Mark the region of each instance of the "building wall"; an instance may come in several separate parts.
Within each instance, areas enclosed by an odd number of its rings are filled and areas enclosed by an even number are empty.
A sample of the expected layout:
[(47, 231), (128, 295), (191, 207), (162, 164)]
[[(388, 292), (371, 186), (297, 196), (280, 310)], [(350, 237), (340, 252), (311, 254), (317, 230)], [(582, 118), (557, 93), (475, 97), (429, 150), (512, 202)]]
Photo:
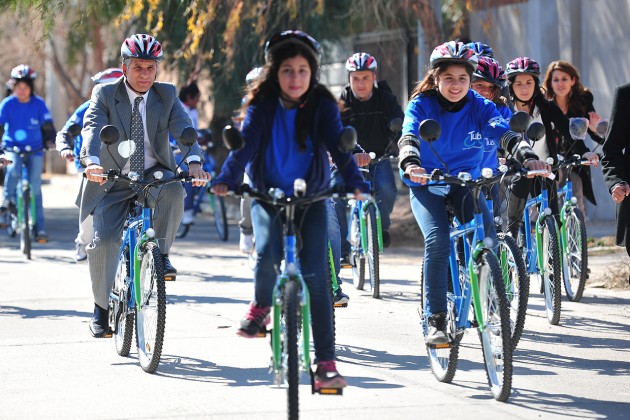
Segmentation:
[[(630, 40), (628, 29), (630, 18), (630, 0), (531, 0), (527, 2), (494, 8), (472, 14), (470, 21), (471, 39), (485, 42), (492, 46), (499, 61), (503, 64), (517, 56), (529, 56), (539, 62), (543, 72), (551, 61), (562, 59), (570, 62), (579, 69), (583, 84), (593, 92), (595, 109), (605, 120), (609, 117), (616, 86), (630, 81)], [(591, 170), (598, 207), (587, 202), (587, 213), (591, 219), (615, 219), (615, 207), (604, 184), (601, 169)], [(587, 139), (589, 146), (594, 150), (595, 144)]]

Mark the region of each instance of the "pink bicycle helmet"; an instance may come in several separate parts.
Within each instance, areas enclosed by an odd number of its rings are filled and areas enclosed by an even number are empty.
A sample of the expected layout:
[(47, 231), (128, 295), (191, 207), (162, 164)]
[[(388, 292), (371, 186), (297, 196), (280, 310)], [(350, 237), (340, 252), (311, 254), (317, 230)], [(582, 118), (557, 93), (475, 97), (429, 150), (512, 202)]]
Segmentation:
[(467, 45), (460, 42), (450, 41), (435, 47), (430, 57), (430, 64), (431, 68), (435, 68), (442, 64), (459, 63), (467, 65), (473, 72), (477, 69), (478, 57), (474, 50)]
[(362, 52), (360, 53), (356, 53), (347, 59), (346, 64), (346, 69), (348, 72), (363, 71), (370, 71), (375, 72), (377, 68), (377, 62), (374, 57), (367, 53)]
[(534, 60), (530, 58), (526, 57), (518, 57), (507, 63), (505, 72), (507, 79), (511, 80), (519, 74), (531, 74), (535, 79), (539, 79), (540, 73), (540, 67), (538, 63)]
[(480, 56), (478, 60), (478, 64), (477, 68), (473, 74), (473, 81), (481, 79), (494, 85), (500, 88), (504, 86), (506, 79), (505, 73), (497, 60), (484, 56)]
[(125, 39), (121, 46), (121, 55), (123, 59), (128, 59), (133, 58), (160, 61), (163, 57), (163, 52), (161, 44), (152, 36), (145, 34), (135, 34), (130, 37)]

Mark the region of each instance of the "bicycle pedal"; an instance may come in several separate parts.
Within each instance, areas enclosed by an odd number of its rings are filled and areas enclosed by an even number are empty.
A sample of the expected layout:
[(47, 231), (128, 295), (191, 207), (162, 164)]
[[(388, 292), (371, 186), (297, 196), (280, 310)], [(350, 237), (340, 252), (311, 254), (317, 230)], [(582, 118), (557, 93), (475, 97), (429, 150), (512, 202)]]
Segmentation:
[(39, 239), (35, 241), (40, 244), (44, 244), (48, 242), (48, 240), (44, 239)]
[(443, 349), (452, 348), (452, 343), (448, 342), (450, 343), (439, 344), (431, 345), (427, 345), (427, 347), (434, 349)]
[(335, 303), (334, 306), (336, 308), (344, 308), (348, 307), (348, 303)]
[(266, 329), (268, 328), (264, 327), (254, 336), (257, 338), (263, 338), (267, 336), (269, 333), (270, 335), (272, 330), (268, 330)]
[(317, 393), (321, 395), (343, 395), (343, 388), (321, 388), (317, 390), (313, 389), (313, 393)]
[(165, 275), (164, 278), (165, 281), (176, 281), (176, 275)]

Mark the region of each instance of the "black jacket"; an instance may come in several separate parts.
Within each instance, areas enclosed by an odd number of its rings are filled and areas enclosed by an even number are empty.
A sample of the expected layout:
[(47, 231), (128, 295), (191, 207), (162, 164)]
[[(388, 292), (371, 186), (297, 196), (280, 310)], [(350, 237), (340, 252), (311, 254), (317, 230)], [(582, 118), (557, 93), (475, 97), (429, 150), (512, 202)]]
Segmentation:
[[(392, 133), (389, 129), (389, 123), (396, 118), (404, 119), (404, 113), (395, 97), (385, 82), (378, 82), (381, 87), (375, 87), (371, 98), (366, 101), (361, 101), (354, 96), (348, 84), (341, 95), (342, 110), (341, 112), (343, 126), (351, 125), (357, 130), (358, 138), (358, 144), (367, 152), (374, 152), (378, 158), (383, 155), (390, 144), (393, 140), (395, 146), (396, 136), (400, 133)], [(389, 152), (393, 152), (390, 146)]]

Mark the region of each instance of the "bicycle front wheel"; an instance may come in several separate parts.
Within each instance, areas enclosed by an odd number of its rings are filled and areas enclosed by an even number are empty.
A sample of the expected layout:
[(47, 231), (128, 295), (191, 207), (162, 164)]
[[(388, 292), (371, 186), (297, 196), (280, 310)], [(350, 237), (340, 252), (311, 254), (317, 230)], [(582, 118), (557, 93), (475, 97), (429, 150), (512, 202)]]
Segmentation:
[(25, 254), (27, 259), (31, 260), (31, 251), (32, 243), (31, 232), (30, 209), (30, 191), (27, 189), (22, 192), (22, 209), (23, 213), (22, 218), (22, 225), (20, 229), (20, 247), (21, 251)]
[(377, 217), (375, 204), (369, 206), (368, 210), (367, 227), (368, 242), (367, 257), (368, 266), (372, 289), (372, 298), (380, 298), (380, 278), (379, 257), (378, 234)]
[(156, 243), (147, 241), (142, 259), (139, 276), (139, 283), (141, 300), (140, 305), (136, 307), (136, 337), (139, 361), (144, 371), (152, 374), (157, 369), (161, 355), (165, 328), (166, 306), (166, 298), (163, 261), (160, 251)]
[(564, 244), (563, 273), (564, 284), (567, 298), (571, 301), (578, 302), (581, 300), (588, 275), (588, 263), (587, 244), (586, 227), (584, 218), (580, 209), (576, 206), (572, 206), (567, 209), (563, 228), (565, 232), (566, 243)]
[(288, 281), (284, 287), (283, 315), (285, 323), (284, 327), (283, 347), (286, 352), (286, 361), (288, 401), (287, 399), (289, 420), (297, 420), (299, 416), (299, 382), (300, 362), (298, 356), (298, 338), (299, 329), (298, 324), (300, 323), (299, 284), (294, 281)]
[(114, 338), (117, 354), (124, 357), (128, 356), (130, 351), (134, 328), (134, 313), (128, 310), (129, 292), (128, 286), (130, 267), (128, 258), (129, 252), (127, 246), (119, 259), (115, 277), (113, 293), (117, 298), (117, 302), (110, 298), (110, 316), (114, 316), (115, 329)]
[(510, 313), (501, 269), (496, 257), (490, 250), (484, 250), (480, 256), (479, 274), (478, 275), (480, 308), (482, 319), (477, 319), (479, 326), (479, 332), (488, 381), (494, 398), (499, 401), (504, 402), (510, 397), (512, 378), (512, 357), (513, 347), (511, 339)]
[(358, 212), (354, 211), (352, 213), (350, 228), (351, 259), (352, 266), (353, 284), (357, 290), (363, 290), (365, 283), (365, 257), (362, 253), (361, 248), (361, 230)]
[(228, 226), (225, 201), (223, 197), (214, 195), (213, 200), (214, 198), (213, 212), (213, 216), (215, 225), (219, 238), (223, 241), (227, 241), (229, 233)]
[(557, 325), (560, 319), (561, 305), (561, 282), (560, 278), (561, 274), (558, 233), (556, 227), (555, 220), (551, 217), (546, 217), (542, 226), (542, 246), (543, 252), (542, 256), (544, 265), (542, 276), (546, 315), (549, 323), (553, 325)]
[(525, 268), (523, 257), (515, 239), (501, 232), (498, 236), (498, 255), (510, 313), (509, 317), (511, 329), (511, 336), (513, 348), (515, 349), (523, 332), (528, 302), (529, 290), (529, 278)]

